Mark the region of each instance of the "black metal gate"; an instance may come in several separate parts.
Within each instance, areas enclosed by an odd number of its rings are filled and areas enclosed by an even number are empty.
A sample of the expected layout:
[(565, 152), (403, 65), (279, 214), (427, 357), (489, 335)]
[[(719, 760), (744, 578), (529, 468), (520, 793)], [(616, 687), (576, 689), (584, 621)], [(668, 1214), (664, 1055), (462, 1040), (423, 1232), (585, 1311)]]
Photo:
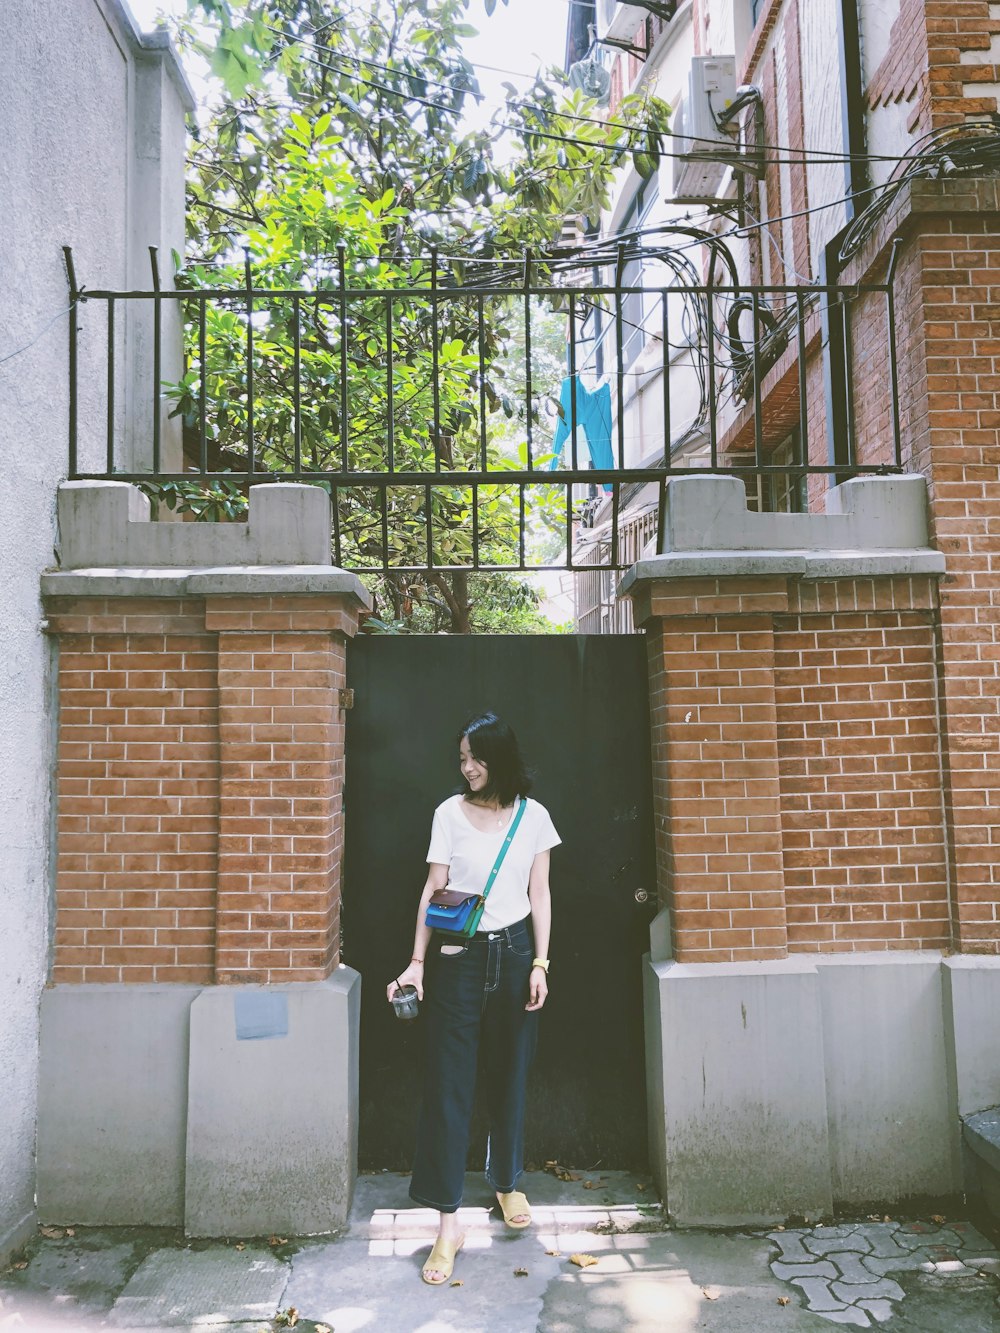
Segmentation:
[[(536, 776), (534, 795), (547, 806), (564, 843), (552, 855), (553, 926), (551, 982), (529, 1094), (528, 1162), (538, 1165), (551, 1159), (584, 1167), (642, 1169), (647, 1161), (640, 963), (655, 902), (645, 638), (633, 636), (362, 636), (349, 646), (348, 681), (356, 697), (347, 725), (346, 846), (343, 916), (344, 960), (363, 975), (361, 1058), (360, 1164), (363, 1169), (407, 1169), (411, 1160), (414, 1112), (419, 1098), (421, 1025), (397, 1023), (384, 999), (384, 986), (408, 961), (433, 808), (458, 787), (458, 729), (471, 713), (492, 708), (513, 725)], [(485, 1128), (475, 1124), (469, 1168), (482, 1167)]]

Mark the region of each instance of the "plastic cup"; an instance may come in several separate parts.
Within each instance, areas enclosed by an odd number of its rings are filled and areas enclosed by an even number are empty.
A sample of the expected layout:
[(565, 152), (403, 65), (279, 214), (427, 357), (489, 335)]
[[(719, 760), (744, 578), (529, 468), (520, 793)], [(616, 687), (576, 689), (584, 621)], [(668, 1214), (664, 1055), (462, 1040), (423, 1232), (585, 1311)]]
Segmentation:
[(398, 986), (392, 997), (391, 1002), (395, 1014), (398, 1019), (405, 1021), (415, 1019), (418, 1015), (418, 1000), (416, 988), (412, 985)]

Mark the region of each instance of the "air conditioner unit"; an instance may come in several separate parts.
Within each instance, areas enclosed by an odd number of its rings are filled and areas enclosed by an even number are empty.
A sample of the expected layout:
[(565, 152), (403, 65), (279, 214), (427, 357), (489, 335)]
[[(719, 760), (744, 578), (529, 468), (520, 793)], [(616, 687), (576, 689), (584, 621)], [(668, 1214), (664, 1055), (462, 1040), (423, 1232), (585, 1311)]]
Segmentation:
[(597, 36), (599, 41), (608, 38), (627, 40), (632, 37), (645, 16), (643, 10), (635, 5), (624, 3), (620, 0), (597, 0)]
[(676, 203), (702, 203), (714, 201), (727, 169), (739, 152), (733, 138), (718, 127), (716, 119), (733, 101), (735, 94), (735, 58), (731, 56), (693, 56), (689, 76), (687, 94), (679, 99), (673, 115), (671, 149), (678, 155), (673, 157), (672, 198)]

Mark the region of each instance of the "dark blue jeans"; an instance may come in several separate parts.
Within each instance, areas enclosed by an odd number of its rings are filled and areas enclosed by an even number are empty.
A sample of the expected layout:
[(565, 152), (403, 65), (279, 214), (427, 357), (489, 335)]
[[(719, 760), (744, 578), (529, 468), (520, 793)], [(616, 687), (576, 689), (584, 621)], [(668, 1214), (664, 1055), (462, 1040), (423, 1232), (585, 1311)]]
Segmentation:
[(523, 1173), (523, 1154), (526, 1078), (536, 1045), (538, 1013), (525, 1013), (534, 948), (530, 917), (503, 930), (478, 934), (456, 954), (439, 954), (426, 986), (426, 1073), (410, 1194), (415, 1201), (443, 1212), (455, 1212), (461, 1203), (478, 1064), (481, 1060), (490, 1123), (485, 1176), (494, 1191), (511, 1192)]

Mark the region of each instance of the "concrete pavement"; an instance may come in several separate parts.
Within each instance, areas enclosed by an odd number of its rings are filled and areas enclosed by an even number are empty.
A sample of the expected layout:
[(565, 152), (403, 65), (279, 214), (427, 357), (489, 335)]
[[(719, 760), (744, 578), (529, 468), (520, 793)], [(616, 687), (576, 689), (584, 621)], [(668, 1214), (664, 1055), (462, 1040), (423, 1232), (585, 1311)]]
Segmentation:
[[(99, 1329), (164, 1333), (252, 1333), (292, 1326), (307, 1333), (485, 1333), (661, 1333), (825, 1332), (833, 1325), (926, 1333), (996, 1333), (1000, 1325), (1000, 1256), (993, 1241), (964, 1218), (868, 1219), (756, 1232), (675, 1231), (666, 1227), (649, 1180), (620, 1172), (562, 1181), (538, 1172), (525, 1185), (534, 1206), (535, 1225), (525, 1233), (505, 1230), (479, 1177), (469, 1177), (464, 1211), (468, 1237), (448, 1287), (428, 1288), (418, 1274), (433, 1238), (435, 1214), (408, 1206), (405, 1178), (391, 1173), (360, 1178), (349, 1228), (342, 1235), (298, 1239), (280, 1236), (243, 1241), (189, 1241), (173, 1230), (45, 1228), (17, 1266), (0, 1275), (0, 1330), (9, 1333), (94, 1333)], [(570, 1259), (575, 1253), (597, 1260), (581, 1268)]]

